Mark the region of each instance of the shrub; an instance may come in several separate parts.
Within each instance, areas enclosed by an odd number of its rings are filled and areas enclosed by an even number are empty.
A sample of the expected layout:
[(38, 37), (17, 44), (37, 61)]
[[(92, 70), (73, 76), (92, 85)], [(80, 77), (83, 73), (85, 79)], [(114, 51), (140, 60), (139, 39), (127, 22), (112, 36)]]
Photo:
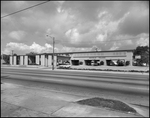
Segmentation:
[(83, 62), (79, 62), (79, 65), (83, 65)]
[(101, 71), (108, 71), (121, 72), (138, 72), (145, 73), (143, 72), (148, 73), (149, 73), (149, 70), (145, 71), (133, 70), (119, 70), (105, 69), (90, 69), (86, 68), (82, 69), (81, 68), (77, 68), (63, 67), (59, 67), (56, 69), (66, 69), (79, 70), (88, 70)]
[(124, 66), (124, 65), (123, 61), (119, 60), (117, 62), (118, 67), (119, 66)]
[(127, 67), (130, 63), (130, 61), (126, 61), (126, 65)]
[(101, 60), (100, 65), (104, 65), (104, 61), (102, 61)]

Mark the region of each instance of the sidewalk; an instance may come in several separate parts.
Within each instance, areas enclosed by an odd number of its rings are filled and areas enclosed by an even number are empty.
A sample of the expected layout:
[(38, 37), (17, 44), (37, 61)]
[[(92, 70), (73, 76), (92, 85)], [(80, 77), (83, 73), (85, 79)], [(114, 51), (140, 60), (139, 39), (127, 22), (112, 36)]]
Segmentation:
[(54, 91), (50, 91), (45, 89), (37, 89), (20, 85), (5, 83), (1, 85), (1, 117), (51, 117), (136, 117), (149, 116), (149, 115), (148, 111), (134, 107), (137, 112), (136, 114), (130, 113), (121, 112), (104, 108), (98, 108), (85, 105), (80, 105), (76, 103), (76, 101), (84, 99), (88, 98), (87, 97), (76, 95), (72, 95), (65, 93), (58, 92)]

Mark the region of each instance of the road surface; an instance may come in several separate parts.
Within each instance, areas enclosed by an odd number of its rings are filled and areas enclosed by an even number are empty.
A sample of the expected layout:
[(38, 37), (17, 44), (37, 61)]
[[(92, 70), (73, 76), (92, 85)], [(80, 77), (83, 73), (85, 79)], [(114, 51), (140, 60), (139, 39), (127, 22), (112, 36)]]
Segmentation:
[[(2, 67), (1, 70), (1, 76), (2, 80), (7, 80), (24, 81), (30, 81), (34, 87), (33, 83), (42, 83), (54, 85), (58, 87), (57, 85), (60, 85), (64, 87), (68, 86), (78, 88), (82, 87), (84, 88), (88, 88), (88, 91), (92, 91), (90, 90), (95, 89), (99, 90), (94, 94), (99, 94), (100, 95), (103, 91), (103, 95), (106, 94), (115, 97), (115, 96), (126, 99), (130, 98), (130, 102), (147, 106), (149, 107), (149, 101), (148, 103), (149, 95), (149, 77), (148, 75), (130, 74), (122, 74), (104, 73), (94, 72), (70, 71), (63, 71), (57, 70), (51, 71), (53, 70), (35, 69), (29, 69), (23, 68), (25, 69), (18, 68), (14, 68)], [(87, 91), (77, 90), (79, 91), (77, 92), (83, 94), (85, 92), (89, 93)], [(71, 93), (75, 93), (74, 90), (71, 89)], [(133, 101), (135, 97), (136, 101)], [(92, 93), (91, 93), (91, 94), (95, 95)], [(58, 88), (61, 89), (63, 88)]]

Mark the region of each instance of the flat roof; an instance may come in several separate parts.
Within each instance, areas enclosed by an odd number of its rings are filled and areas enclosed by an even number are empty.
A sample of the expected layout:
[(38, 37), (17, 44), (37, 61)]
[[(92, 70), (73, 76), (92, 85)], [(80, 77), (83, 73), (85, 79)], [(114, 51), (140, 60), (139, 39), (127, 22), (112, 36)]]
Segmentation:
[[(53, 54), (69, 54), (82, 53), (96, 53), (101, 52), (99, 53), (104, 52), (132, 52), (136, 49), (130, 49), (126, 50), (115, 50), (101, 51), (90, 51), (76, 52), (57, 52)], [(38, 54), (28, 54), (29, 56), (36, 55), (51, 55), (54, 53), (42, 53)], [(26, 56), (24, 55), (17, 55), (20, 56)], [(10, 54), (10, 56), (11, 56), (11, 55)]]
[[(136, 49), (130, 49), (128, 50), (116, 50), (102, 51), (91, 51), (77, 52), (66, 52), (54, 53), (55, 54), (68, 54), (81, 53), (91, 53), (104, 52), (124, 52), (124, 51), (128, 52), (132, 52)], [(40, 53), (43, 54), (54, 54), (52, 53)]]

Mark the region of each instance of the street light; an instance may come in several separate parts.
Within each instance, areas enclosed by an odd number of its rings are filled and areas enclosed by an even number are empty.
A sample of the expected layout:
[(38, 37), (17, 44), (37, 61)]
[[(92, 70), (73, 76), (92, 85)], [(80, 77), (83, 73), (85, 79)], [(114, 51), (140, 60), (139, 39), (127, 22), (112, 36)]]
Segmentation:
[(53, 65), (52, 66), (52, 70), (54, 70), (54, 47), (55, 41), (55, 37), (50, 35), (51, 34), (47, 34), (46, 36), (52, 38), (53, 40), (53, 54), (52, 59)]

